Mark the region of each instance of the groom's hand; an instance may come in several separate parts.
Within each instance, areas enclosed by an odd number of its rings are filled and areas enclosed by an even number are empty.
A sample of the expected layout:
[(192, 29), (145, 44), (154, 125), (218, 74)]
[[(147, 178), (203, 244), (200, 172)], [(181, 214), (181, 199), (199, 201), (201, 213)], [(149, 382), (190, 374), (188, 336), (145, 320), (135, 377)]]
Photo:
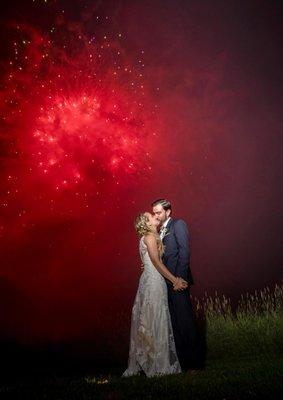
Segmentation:
[(144, 268), (144, 264), (141, 264), (141, 272), (143, 272)]

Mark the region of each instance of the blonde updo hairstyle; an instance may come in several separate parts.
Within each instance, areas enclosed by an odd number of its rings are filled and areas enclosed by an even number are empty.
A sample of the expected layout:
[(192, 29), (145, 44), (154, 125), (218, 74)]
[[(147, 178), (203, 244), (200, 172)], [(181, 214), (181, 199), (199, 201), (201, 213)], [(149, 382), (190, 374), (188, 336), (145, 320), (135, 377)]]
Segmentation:
[(154, 231), (148, 225), (149, 219), (145, 212), (141, 213), (136, 217), (135, 222), (135, 227), (136, 231), (140, 237), (145, 236), (149, 234), (151, 234), (155, 236), (157, 241), (157, 246), (160, 258), (163, 255), (164, 251), (164, 246), (158, 234)]

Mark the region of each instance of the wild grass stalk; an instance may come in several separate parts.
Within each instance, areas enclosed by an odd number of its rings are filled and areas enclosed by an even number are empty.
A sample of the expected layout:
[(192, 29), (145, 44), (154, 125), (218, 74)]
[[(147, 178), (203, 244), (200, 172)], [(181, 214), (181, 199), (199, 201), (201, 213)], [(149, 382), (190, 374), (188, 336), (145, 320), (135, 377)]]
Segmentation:
[(277, 284), (272, 288), (266, 287), (259, 291), (256, 290), (252, 293), (248, 293), (241, 295), (234, 311), (232, 311), (231, 300), (224, 295), (219, 295), (216, 290), (213, 296), (208, 296), (206, 292), (204, 296), (201, 300), (195, 298), (196, 308), (197, 315), (201, 315), (205, 316), (206, 326), (207, 358), (210, 359), (233, 357), (233, 358), (260, 357), (264, 356), (269, 357), (279, 353), (282, 354), (283, 346), (283, 284)]

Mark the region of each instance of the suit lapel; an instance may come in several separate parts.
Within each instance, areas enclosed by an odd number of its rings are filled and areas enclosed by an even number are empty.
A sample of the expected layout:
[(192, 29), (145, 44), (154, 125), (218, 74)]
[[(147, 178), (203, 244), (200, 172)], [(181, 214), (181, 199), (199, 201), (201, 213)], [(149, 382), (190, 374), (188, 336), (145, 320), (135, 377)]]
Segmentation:
[(168, 223), (166, 227), (167, 230), (164, 236), (162, 241), (164, 242), (164, 240), (167, 236), (168, 234), (169, 236), (170, 230), (171, 228), (172, 230), (173, 222), (174, 220), (171, 218)]
[(172, 233), (173, 223), (174, 220), (171, 218), (166, 227), (167, 228), (167, 232), (166, 232), (164, 237), (163, 237), (162, 241), (165, 247), (165, 251), (162, 257), (162, 258), (164, 262), (164, 258), (167, 253), (167, 246), (166, 244), (169, 237), (170, 239), (170, 229)]

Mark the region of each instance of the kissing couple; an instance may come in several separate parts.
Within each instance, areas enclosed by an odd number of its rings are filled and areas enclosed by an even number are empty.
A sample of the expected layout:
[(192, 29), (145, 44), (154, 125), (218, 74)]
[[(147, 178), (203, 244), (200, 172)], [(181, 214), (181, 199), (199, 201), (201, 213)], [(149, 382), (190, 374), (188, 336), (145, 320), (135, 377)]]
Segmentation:
[(172, 207), (170, 202), (165, 199), (158, 199), (152, 203), (152, 213), (146, 212), (139, 214), (135, 221), (135, 228), (139, 236), (139, 249), (141, 260), (143, 265), (138, 288), (132, 309), (128, 366), (121, 377), (128, 377), (134, 375), (144, 374), (148, 377), (167, 374), (175, 374), (191, 370), (198, 370), (197, 343), (197, 333), (195, 317), (190, 297), (190, 285), (194, 283), (190, 267), (190, 252), (188, 227), (184, 220), (172, 218)]

